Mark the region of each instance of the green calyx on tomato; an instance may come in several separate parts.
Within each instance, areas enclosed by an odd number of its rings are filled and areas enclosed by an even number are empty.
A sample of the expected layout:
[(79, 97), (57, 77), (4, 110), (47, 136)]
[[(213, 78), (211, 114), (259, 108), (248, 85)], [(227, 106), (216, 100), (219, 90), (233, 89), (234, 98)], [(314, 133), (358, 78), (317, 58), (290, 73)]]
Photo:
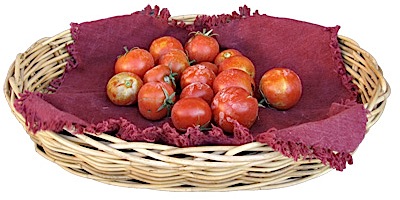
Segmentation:
[(212, 62), (219, 52), (220, 47), (219, 46), (218, 41), (213, 37), (211, 37), (217, 35), (212, 33), (213, 30), (206, 31), (206, 29), (203, 29), (203, 32), (198, 31), (189, 33), (189, 35), (193, 35), (185, 44), (184, 48), (190, 60), (194, 61), (197, 63), (206, 62), (204, 61)]
[(212, 37), (212, 36), (216, 36), (219, 34), (212, 33), (213, 31), (213, 29), (211, 29), (208, 31), (204, 28), (202, 32), (198, 31), (194, 31), (189, 33), (189, 35), (193, 35), (191, 34), (198, 35), (202, 35)]
[(164, 82), (169, 83), (171, 83), (175, 88), (176, 86), (176, 82), (174, 77), (178, 74), (175, 73), (171, 73), (171, 74), (167, 76), (163, 76), (165, 77), (163, 78)]
[(175, 76), (176, 78), (179, 74), (177, 72), (173, 72), (172, 68), (170, 65), (168, 66), (170, 70), (170, 74), (166, 76), (164, 76), (164, 82), (169, 83), (171, 83), (174, 87), (175, 89), (176, 87), (176, 80)]
[(128, 88), (132, 87), (132, 80), (126, 80), (125, 82), (125, 86)]
[(174, 98), (176, 94), (174, 91), (171, 95), (169, 95), (167, 90), (163, 87), (161, 88), (165, 96), (165, 98), (163, 104), (157, 109), (157, 113), (158, 112), (166, 108), (167, 110), (167, 116), (170, 116), (171, 108), (174, 104)]
[(126, 52), (122, 54), (117, 56), (117, 58), (119, 58), (123, 56), (126, 56), (130, 51), (139, 48), (137, 47), (133, 47), (133, 48), (129, 50), (127, 46), (124, 46), (123, 48), (125, 51)]

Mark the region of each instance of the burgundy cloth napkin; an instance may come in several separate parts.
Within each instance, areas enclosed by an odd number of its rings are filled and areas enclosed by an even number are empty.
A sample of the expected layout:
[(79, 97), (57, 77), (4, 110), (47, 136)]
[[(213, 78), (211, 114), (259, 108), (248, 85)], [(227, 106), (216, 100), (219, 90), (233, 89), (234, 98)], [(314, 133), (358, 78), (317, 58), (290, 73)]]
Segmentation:
[[(26, 118), (27, 125), (31, 131), (48, 130), (61, 131), (64, 126), (74, 126), (78, 131), (107, 132), (128, 141), (141, 141), (165, 144), (181, 147), (205, 145), (239, 145), (255, 141), (266, 143), (276, 150), (294, 159), (305, 158), (316, 158), (338, 170), (343, 170), (347, 163), (353, 163), (350, 153), (356, 149), (363, 139), (366, 131), (367, 113), (362, 104), (357, 103), (357, 87), (351, 83), (351, 77), (346, 74), (337, 39), (338, 27), (327, 27), (291, 19), (261, 15), (257, 11), (252, 14), (246, 6), (240, 8), (238, 12), (213, 16), (198, 16), (193, 25), (187, 25), (177, 21), (167, 22), (170, 15), (167, 9), (152, 8), (148, 6), (144, 10), (128, 15), (119, 16), (88, 22), (71, 24), (71, 32), (75, 43), (67, 47), (72, 57), (68, 62), (66, 73), (61, 78), (54, 81), (51, 86), (55, 92), (50, 94), (25, 92), (15, 104), (16, 109)], [(177, 132), (168, 118), (160, 121), (149, 121), (141, 117), (136, 106), (124, 107), (113, 105), (107, 98), (105, 88), (108, 80), (114, 73), (113, 65), (118, 55), (124, 53), (123, 46), (132, 47), (148, 48), (153, 39), (166, 35), (174, 36), (184, 43), (189, 39), (189, 33), (203, 28), (212, 29), (222, 49), (227, 48), (236, 48), (253, 61), (256, 67), (256, 84), (268, 69), (281, 66), (293, 69), (301, 77), (303, 85), (303, 94), (299, 103), (290, 110), (280, 111), (270, 108), (260, 108), (258, 120), (250, 130), (236, 123), (234, 133), (229, 135), (214, 125), (210, 131), (201, 131), (196, 128), (189, 128), (186, 133)]]

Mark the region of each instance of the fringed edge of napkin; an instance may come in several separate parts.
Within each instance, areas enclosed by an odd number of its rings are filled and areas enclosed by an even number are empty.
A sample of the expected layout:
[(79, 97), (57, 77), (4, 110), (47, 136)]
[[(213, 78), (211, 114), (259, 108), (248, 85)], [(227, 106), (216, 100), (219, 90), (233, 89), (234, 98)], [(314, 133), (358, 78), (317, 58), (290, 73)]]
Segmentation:
[[(333, 124), (337, 118), (347, 117), (348, 124), (342, 125), (346, 127), (346, 131), (341, 130), (334, 132), (334, 131), (328, 135), (324, 135), (324, 130), (319, 131), (320, 135), (310, 134), (300, 126), (305, 126), (305, 124), (299, 125), (294, 128), (290, 127), (280, 130), (273, 128), (256, 136), (254, 140), (267, 144), (277, 151), (288, 157), (292, 158), (296, 161), (300, 159), (310, 159), (317, 158), (325, 165), (329, 164), (331, 168), (342, 171), (346, 168), (346, 163), (353, 164), (352, 154), (364, 138), (365, 135), (355, 134), (350, 134), (359, 128), (352, 125), (355, 120), (362, 129), (366, 129), (366, 125), (368, 120), (366, 116), (369, 112), (364, 106), (353, 101), (346, 101), (341, 103), (334, 103), (331, 108), (328, 114), (329, 121), (321, 120), (321, 123), (326, 126), (334, 125)], [(333, 144), (332, 141), (332, 134), (338, 134), (333, 137), (341, 137), (342, 144)], [(308, 125), (319, 129), (321, 125), (314, 122), (309, 122)], [(306, 138), (319, 138), (319, 140), (309, 140)], [(304, 139), (299, 139), (300, 134)], [(345, 148), (350, 150), (344, 150)]]
[[(35, 134), (39, 131), (44, 130), (51, 130), (57, 132), (59, 132), (66, 128), (76, 130), (82, 133), (85, 127), (89, 125), (88, 123), (69, 113), (62, 112), (58, 109), (43, 99), (43, 94), (38, 92), (32, 92), (26, 91), (20, 94), (20, 98), (14, 102), (14, 106), (17, 112), (21, 113), (25, 120), (25, 125), (29, 131)], [(54, 113), (59, 113), (58, 115), (54, 115)]]
[(234, 133), (231, 135), (226, 135), (221, 128), (214, 126), (208, 131), (204, 131), (197, 127), (189, 127), (185, 133), (179, 132), (167, 122), (160, 126), (152, 126), (142, 129), (138, 128), (137, 126), (126, 119), (122, 118), (117, 119), (110, 119), (89, 127), (84, 130), (93, 133), (115, 131), (117, 137), (126, 141), (144, 142), (159, 143), (181, 147), (188, 147), (212, 145), (218, 144), (221, 145), (242, 145), (248, 143), (253, 142), (253, 137), (250, 133), (249, 130), (238, 123), (235, 123)]

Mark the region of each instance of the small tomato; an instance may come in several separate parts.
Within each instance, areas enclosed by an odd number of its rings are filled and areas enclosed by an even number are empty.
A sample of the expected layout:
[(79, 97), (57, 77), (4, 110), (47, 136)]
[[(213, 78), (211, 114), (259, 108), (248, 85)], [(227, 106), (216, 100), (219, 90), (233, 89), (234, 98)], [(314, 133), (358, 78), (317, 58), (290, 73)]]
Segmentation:
[(110, 101), (117, 105), (126, 106), (126, 105), (130, 105), (136, 103), (139, 91), (143, 85), (143, 83), (139, 76), (133, 73), (127, 72), (122, 72), (113, 76), (108, 82), (106, 88), (107, 95)]
[(277, 67), (279, 68), (273, 68), (265, 73), (262, 77), (260, 81), (260, 85), (259, 87), (262, 94), (266, 102), (270, 105), (280, 110), (286, 110), (296, 105), (300, 99), (302, 94), (302, 84), (300, 79), (298, 75), (294, 71), (287, 68)]
[(251, 96), (247, 91), (242, 88), (236, 87), (229, 87), (218, 92), (215, 96), (211, 105), (213, 116), (214, 122), (225, 131), (232, 134), (234, 127), (234, 121), (236, 121), (240, 124), (249, 129), (255, 122), (257, 118), (258, 114), (258, 103), (257, 99)]
[(204, 83), (199, 82), (195, 82), (188, 85), (181, 91), (180, 98), (197, 97), (204, 99), (208, 104), (211, 104), (214, 94), (213, 89), (208, 85)]
[(172, 49), (178, 49), (183, 51), (184, 49), (182, 43), (177, 39), (171, 36), (163, 36), (153, 40), (149, 48), (149, 51), (153, 57), (156, 63), (158, 63), (159, 58), (164, 54), (171, 50)]
[(145, 118), (151, 120), (159, 120), (167, 116), (171, 108), (175, 101), (175, 92), (171, 86), (163, 82), (149, 82), (144, 84), (140, 90), (138, 94), (138, 106), (140, 114)]
[(138, 48), (133, 48), (132, 50), (128, 50), (125, 46), (125, 49), (126, 53), (118, 57), (114, 67), (115, 67), (115, 74), (117, 74), (121, 72), (129, 72), (137, 74), (138, 76), (142, 78), (146, 71), (153, 67), (154, 67), (154, 60), (150, 53), (147, 50)]
[(241, 70), (235, 69), (228, 69), (218, 74), (214, 80), (213, 87), (214, 93), (218, 93), (220, 91), (225, 88), (232, 87), (240, 87), (244, 89), (250, 93), (252, 96), (254, 93), (255, 83), (253, 78), (252, 78), (245, 72)]
[(241, 70), (247, 73), (253, 78), (254, 78), (255, 74), (255, 67), (251, 60), (248, 58), (242, 55), (235, 55), (237, 56), (230, 57), (226, 59), (219, 64), (219, 72), (229, 69), (233, 69), (232, 68)]
[(169, 67), (172, 71), (174, 73), (176, 73), (176, 79), (178, 79), (179, 80), (183, 71), (190, 66), (190, 64), (187, 56), (184, 51), (176, 49), (173, 49), (169, 51), (161, 56), (158, 63), (161, 65), (165, 65)]
[(212, 70), (203, 65), (197, 64), (187, 68), (182, 74), (180, 81), (180, 84), (182, 89), (186, 87), (188, 85), (195, 82), (199, 82), (207, 84), (211, 87), (216, 76)]
[(214, 35), (210, 33), (213, 31), (211, 30), (207, 32), (204, 29), (203, 33), (199, 32), (194, 33), (194, 35), (186, 42), (185, 47), (184, 47), (189, 57), (189, 59), (194, 61), (197, 63), (209, 61), (207, 62), (213, 62), (215, 57), (216, 57), (219, 52), (219, 45), (216, 39), (212, 37)]
[(184, 98), (177, 101), (173, 107), (171, 113), (171, 118), (172, 122), (176, 129), (183, 131), (190, 127), (200, 126), (200, 128), (204, 128), (209, 125), (212, 118), (212, 112), (210, 107), (207, 102), (200, 98)]

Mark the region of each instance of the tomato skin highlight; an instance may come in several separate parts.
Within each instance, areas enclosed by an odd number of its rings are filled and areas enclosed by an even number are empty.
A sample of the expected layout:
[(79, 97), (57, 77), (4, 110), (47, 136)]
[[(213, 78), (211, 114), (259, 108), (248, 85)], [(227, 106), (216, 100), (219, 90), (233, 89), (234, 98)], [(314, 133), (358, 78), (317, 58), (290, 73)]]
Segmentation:
[(218, 67), (219, 67), (219, 73), (220, 73), (225, 70), (235, 68), (233, 69), (238, 69), (243, 71), (247, 73), (253, 78), (255, 77), (255, 73), (256, 73), (254, 64), (252, 62), (250, 59), (242, 55), (235, 55), (237, 56), (230, 57), (221, 62)]
[(179, 80), (183, 71), (190, 66), (190, 63), (187, 56), (184, 51), (177, 49), (171, 49), (171, 50), (161, 56), (159, 60), (158, 64), (167, 66), (171, 69), (173, 73), (176, 73), (176, 79)]
[(159, 120), (167, 116), (170, 108), (175, 101), (176, 100), (175, 93), (172, 87), (166, 83), (162, 82), (149, 82), (144, 84), (140, 90), (138, 94), (138, 106), (140, 114), (145, 118), (151, 120)]
[(209, 62), (202, 62), (197, 64), (202, 65), (203, 65), (212, 70), (216, 76), (219, 72), (219, 70), (217, 65), (213, 63)]
[(214, 80), (216, 76), (212, 70), (203, 65), (197, 64), (192, 66), (191, 66), (186, 69), (183, 72), (181, 76), (180, 83), (182, 89), (186, 87), (188, 85), (195, 82), (199, 82), (204, 83), (212, 87)]
[(194, 60), (196, 63), (207, 62), (213, 62), (215, 57), (216, 57), (219, 52), (219, 44), (216, 39), (204, 33), (200, 33), (198, 32), (187, 41), (184, 48), (188, 55), (190, 60)]
[(209, 105), (212, 102), (214, 95), (213, 89), (208, 85), (204, 83), (197, 82), (193, 82), (195, 83), (192, 83), (187, 86), (181, 91), (180, 98), (196, 97), (201, 98), (207, 102)]
[(149, 70), (144, 74), (143, 81), (144, 83), (151, 82), (164, 82), (170, 85), (175, 89), (176, 85), (175, 84), (175, 78), (173, 73), (169, 67), (165, 65), (157, 65)]
[(127, 72), (122, 72), (113, 76), (108, 82), (106, 88), (107, 95), (110, 101), (116, 105), (125, 106), (131, 105), (137, 102), (137, 99), (139, 91), (143, 85), (143, 83), (139, 76), (133, 73)]
[(227, 133), (232, 133), (234, 129), (234, 121), (236, 121), (240, 124), (247, 128), (251, 128), (257, 119), (258, 115), (258, 103), (257, 99), (251, 96), (247, 91), (242, 88), (236, 87), (230, 87), (222, 90), (218, 92), (215, 96), (211, 105), (211, 107), (213, 114), (213, 121)]
[(220, 65), (224, 60), (237, 55), (241, 55), (243, 54), (239, 51), (235, 49), (227, 49), (222, 51), (215, 57), (214, 62), (216, 65)]
[(220, 91), (225, 88), (232, 87), (240, 87), (244, 89), (250, 93), (252, 96), (254, 93), (255, 83), (253, 78), (252, 78), (245, 72), (241, 70), (235, 69), (227, 69), (229, 70), (225, 70), (218, 74), (218, 75), (214, 80), (213, 87), (214, 93), (218, 93)]
[(260, 91), (268, 104), (277, 109), (282, 110), (286, 110), (291, 108), (297, 104), (301, 97), (302, 93), (302, 85), (301, 80), (297, 74), (293, 71), (287, 68), (277, 67), (265, 72), (260, 81)]
[(184, 98), (177, 101), (173, 107), (171, 113), (171, 119), (173, 124), (177, 130), (184, 131), (190, 127), (200, 126), (200, 128), (205, 128), (209, 125), (212, 118), (212, 112), (210, 107), (207, 102), (200, 98)]
[(150, 52), (154, 59), (155, 63), (158, 63), (160, 57), (164, 54), (168, 52), (172, 49), (178, 49), (183, 51), (184, 49), (182, 43), (177, 39), (171, 36), (163, 36), (152, 41), (152, 42), (149, 48), (149, 52)]
[(118, 57), (114, 67), (115, 71), (115, 75), (121, 72), (129, 72), (137, 74), (138, 76), (142, 78), (146, 71), (153, 67), (154, 67), (154, 60), (152, 56), (147, 50), (138, 48), (134, 48), (133, 50), (127, 51), (127, 49), (124, 49), (128, 52)]

